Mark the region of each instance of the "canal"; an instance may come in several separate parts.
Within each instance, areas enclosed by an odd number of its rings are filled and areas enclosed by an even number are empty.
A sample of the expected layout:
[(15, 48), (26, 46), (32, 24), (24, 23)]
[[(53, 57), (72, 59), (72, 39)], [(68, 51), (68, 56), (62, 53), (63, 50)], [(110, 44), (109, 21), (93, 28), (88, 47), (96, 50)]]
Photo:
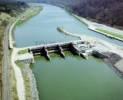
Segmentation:
[[(39, 93), (40, 100), (123, 100), (123, 80), (113, 71), (111, 67), (106, 64), (102, 61), (98, 59), (91, 57), (90, 56), (88, 60), (81, 59), (83, 58), (77, 56), (73, 56), (70, 52), (65, 52), (65, 59), (62, 59), (59, 55), (55, 54), (50, 55), (51, 57), (51, 62), (47, 61), (44, 57), (35, 57), (35, 62), (31, 67), (36, 79)], [(28, 21), (16, 27), (15, 31), (14, 32), (14, 37), (16, 42), (16, 46), (18, 47), (22, 47), (34, 45), (50, 43), (66, 41), (75, 40), (78, 38), (74, 38), (60, 33), (55, 29), (59, 26), (63, 27), (67, 30), (74, 33), (87, 35), (100, 38), (109, 42), (111, 42), (119, 45), (123, 45), (123, 43), (119, 41), (110, 39), (102, 35), (92, 31), (88, 30), (87, 26), (84, 24), (75, 19), (74, 17), (70, 15), (64, 10), (60, 8), (54, 6), (48, 5), (43, 4), (43, 11), (39, 14)]]

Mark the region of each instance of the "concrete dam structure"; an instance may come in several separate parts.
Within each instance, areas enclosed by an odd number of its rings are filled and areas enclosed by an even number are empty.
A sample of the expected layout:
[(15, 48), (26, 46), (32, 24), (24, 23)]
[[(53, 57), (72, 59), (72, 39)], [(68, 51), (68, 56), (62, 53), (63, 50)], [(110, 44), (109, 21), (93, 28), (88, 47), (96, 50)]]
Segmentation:
[[(45, 56), (47, 60), (50, 60), (50, 53), (58, 53), (61, 57), (65, 58), (64, 50), (65, 51), (69, 51), (76, 55), (82, 56), (83, 58), (87, 58), (88, 54), (92, 52), (91, 51), (89, 52), (85, 52), (89, 49), (91, 49), (91, 45), (86, 43), (87, 42), (85, 42), (81, 40), (77, 40), (79, 41), (68, 42), (60, 43), (56, 43), (44, 45), (39, 46), (31, 48), (28, 49), (29, 54), (30, 52), (35, 56), (39, 55), (44, 56)], [(89, 47), (88, 49), (86, 48)]]

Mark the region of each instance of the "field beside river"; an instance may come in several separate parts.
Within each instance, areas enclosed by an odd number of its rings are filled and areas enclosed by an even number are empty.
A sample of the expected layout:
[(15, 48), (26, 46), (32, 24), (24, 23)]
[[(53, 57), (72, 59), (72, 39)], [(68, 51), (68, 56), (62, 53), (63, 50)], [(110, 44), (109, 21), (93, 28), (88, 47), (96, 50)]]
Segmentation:
[(72, 14), (73, 16), (83, 23), (85, 23), (88, 27), (90, 30), (97, 32), (110, 38), (115, 39), (121, 41), (123, 41), (123, 30), (118, 29), (108, 26), (94, 22), (91, 21), (79, 16)]

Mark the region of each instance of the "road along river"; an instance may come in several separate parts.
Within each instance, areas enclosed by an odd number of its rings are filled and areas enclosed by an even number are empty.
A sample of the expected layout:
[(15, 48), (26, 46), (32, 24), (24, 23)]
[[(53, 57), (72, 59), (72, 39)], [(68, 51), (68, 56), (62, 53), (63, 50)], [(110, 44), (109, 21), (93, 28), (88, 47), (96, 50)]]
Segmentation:
[[(90, 56), (88, 60), (81, 59), (83, 58), (77, 56), (73, 56), (70, 52), (65, 52), (65, 59), (63, 59), (56, 54), (52, 54), (51, 56), (51, 60), (50, 62), (45, 59), (46, 58), (40, 57), (35, 57), (35, 62), (31, 67), (36, 79), (39, 93), (40, 100), (97, 100), (122, 100), (123, 98), (123, 81), (112, 69), (112, 67), (110, 67), (102, 61), (98, 59), (91, 57)], [(114, 43), (118, 45), (123, 46), (123, 43), (119, 41), (110, 39), (102, 35), (92, 31), (88, 29), (86, 25), (80, 22), (70, 15), (64, 10), (60, 8), (54, 6), (48, 5), (43, 4), (43, 11), (39, 14), (28, 21), (16, 27), (14, 33), (14, 37), (16, 44), (17, 47), (22, 47), (35, 45), (49, 43), (68, 41), (73, 40), (77, 40), (77, 38), (72, 37), (62, 34), (57, 31), (57, 27), (60, 26), (64, 27), (67, 30), (73, 33), (87, 35), (99, 38), (109, 42)]]

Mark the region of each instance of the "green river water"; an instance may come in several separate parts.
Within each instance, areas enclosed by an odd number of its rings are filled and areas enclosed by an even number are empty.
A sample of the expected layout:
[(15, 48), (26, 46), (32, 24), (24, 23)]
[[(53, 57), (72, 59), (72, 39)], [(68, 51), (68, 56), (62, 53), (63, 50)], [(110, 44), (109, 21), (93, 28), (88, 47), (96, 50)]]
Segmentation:
[[(47, 61), (44, 57), (35, 57), (35, 62), (31, 67), (36, 79), (39, 93), (40, 100), (123, 100), (123, 81), (115, 72), (112, 68), (112, 67), (106, 64), (101, 60), (91, 57), (90, 56), (88, 60), (85, 60), (78, 56), (74, 56), (69, 52), (65, 52), (65, 59), (61, 58), (59, 55), (55, 54), (50, 55), (51, 57), (51, 61)], [(44, 8), (39, 15), (36, 16), (31, 19), (23, 24), (16, 27), (14, 34), (15, 39), (17, 48), (18, 47), (22, 47), (26, 46), (42, 44), (47, 43), (59, 42), (66, 41), (75, 40), (77, 39), (60, 33), (56, 30), (57, 26), (62, 26), (69, 31), (74, 33), (74, 32), (78, 34), (85, 34), (91, 36), (97, 37), (102, 39), (119, 45), (123, 45), (123, 43), (115, 40), (110, 39), (102, 35), (92, 31), (88, 30), (87, 26), (81, 23), (70, 15), (67, 12), (60, 8), (54, 6), (42, 4)]]

